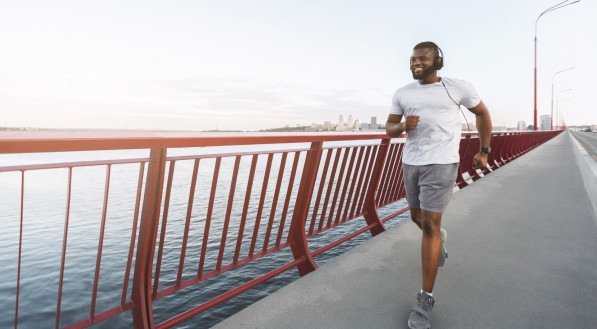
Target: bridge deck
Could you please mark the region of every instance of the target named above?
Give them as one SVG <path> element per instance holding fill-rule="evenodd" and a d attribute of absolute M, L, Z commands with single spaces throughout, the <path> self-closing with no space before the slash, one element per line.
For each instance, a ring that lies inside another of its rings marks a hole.
<path fill-rule="evenodd" d="M 455 194 L 444 216 L 443 226 L 447 229 L 449 258 L 439 271 L 434 292 L 436 300 L 432 324 L 434 328 L 594 328 L 597 317 L 597 221 L 589 201 L 575 157 L 570 134 L 563 134 Z M 367 241 L 324 265 L 316 271 L 292 283 L 219 324 L 214 328 L 406 328 L 407 316 L 420 285 L 420 231 L 409 221 Z"/>

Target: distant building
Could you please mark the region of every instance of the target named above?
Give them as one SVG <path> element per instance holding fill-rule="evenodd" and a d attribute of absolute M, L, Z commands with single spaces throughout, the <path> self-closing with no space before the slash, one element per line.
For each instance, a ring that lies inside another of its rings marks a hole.
<path fill-rule="evenodd" d="M 543 115 L 541 116 L 540 117 L 540 130 L 551 130 L 551 115 Z"/>
<path fill-rule="evenodd" d="M 336 131 L 343 131 L 347 130 L 347 123 L 343 121 L 345 120 L 341 114 L 339 117 L 338 123 L 335 128 Z"/>
<path fill-rule="evenodd" d="M 377 117 L 371 117 L 370 119 L 370 123 L 362 122 L 360 125 L 361 130 L 372 131 L 376 131 L 380 129 L 382 129 L 381 125 L 377 123 Z M 358 126 L 358 124 L 355 124 L 355 126 Z"/>
<path fill-rule="evenodd" d="M 307 132 L 315 132 L 319 131 L 319 129 L 318 127 L 322 125 L 317 125 L 316 123 L 312 123 L 310 126 L 306 127 L 305 127 L 304 131 Z"/>
<path fill-rule="evenodd" d="M 338 123 L 333 130 L 338 131 L 355 131 L 360 129 L 359 122 L 358 120 L 355 121 L 351 115 L 348 116 L 348 120 L 344 122 L 344 118 L 341 114 L 339 117 Z"/>
<path fill-rule="evenodd" d="M 350 115 L 347 116 L 347 121 L 344 120 L 345 116 L 341 115 L 338 118 L 338 122 L 325 121 L 322 123 L 312 123 L 307 126 L 302 126 L 298 124 L 296 128 L 288 125 L 284 128 L 280 129 L 286 129 L 289 131 L 295 131 L 300 128 L 303 131 L 313 132 L 332 131 L 345 132 L 368 131 L 377 131 L 380 129 L 384 129 L 382 124 L 377 123 L 377 117 L 371 117 L 371 123 L 366 123 L 354 118 Z"/>
<path fill-rule="evenodd" d="M 524 121 L 518 121 L 517 126 L 517 130 L 522 131 L 522 130 L 526 130 L 527 128 L 526 122 Z"/>
<path fill-rule="evenodd" d="M 377 117 L 371 117 L 370 119 L 370 123 L 364 122 L 359 124 L 357 119 L 357 123 L 355 123 L 355 127 L 359 126 L 361 130 L 376 130 L 380 129 L 379 123 L 378 125 L 377 122 Z"/>
<path fill-rule="evenodd" d="M 377 117 L 371 117 L 371 120 L 368 128 L 371 129 L 379 129 L 380 127 L 378 123 L 377 122 Z"/>

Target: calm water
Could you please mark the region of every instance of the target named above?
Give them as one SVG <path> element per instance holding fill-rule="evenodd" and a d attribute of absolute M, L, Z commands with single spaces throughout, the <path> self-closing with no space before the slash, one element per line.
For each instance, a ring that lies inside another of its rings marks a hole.
<path fill-rule="evenodd" d="M 66 205 L 68 169 L 52 169 L 26 172 L 25 177 L 25 197 L 19 317 L 19 325 L 23 328 L 45 328 L 54 326 Z M 62 305 L 62 323 L 66 324 L 85 319 L 89 314 L 98 245 L 106 178 L 106 166 L 74 168 Z M 112 165 L 108 199 L 96 314 L 119 305 L 133 223 L 139 164 Z M 12 327 L 15 308 L 20 210 L 21 176 L 19 172 L 0 173 L 0 296 L 0 328 Z M 279 266 L 291 260 L 292 256 L 288 249 L 226 273 L 158 300 L 154 304 L 156 324 Z M 190 180 L 193 168 L 193 160 L 176 162 L 159 286 L 161 290 L 175 282 L 188 203 Z M 188 279 L 196 273 L 210 190 L 214 160 L 207 159 L 200 162 L 197 186 L 195 193 L 183 279 Z M 264 297 L 299 277 L 296 270 L 291 270 L 178 326 L 182 328 L 208 328 L 230 315 Z M 77 152 L 54 154 L 0 155 L 0 166 L 103 159 L 148 157 L 147 149 L 115 152 Z M 212 270 L 215 266 L 233 169 L 234 157 L 222 160 L 205 269 Z M 239 225 L 250 162 L 250 157 L 243 158 L 236 188 L 224 264 L 231 261 Z M 287 145 L 170 150 L 168 155 L 197 154 L 295 148 L 304 148 L 308 145 Z M 257 202 L 264 173 L 266 157 L 261 156 L 257 167 L 244 242 L 248 241 L 253 228 Z M 361 217 L 349 223 L 310 239 L 310 246 L 312 250 L 365 225 Z M 257 248 L 263 244 L 263 228 L 272 209 L 271 202 L 281 155 L 275 155 L 268 189 Z M 369 234 L 362 235 L 330 251 L 316 259 L 319 265 L 369 238 Z M 282 190 L 275 210 L 277 219 L 281 213 L 294 154 L 290 154 L 283 176 Z M 129 311 L 96 326 L 100 328 L 130 327 L 132 322 Z M 402 201 L 380 210 L 382 216 L 405 206 Z M 387 223 L 392 226 L 403 220 L 404 215 Z M 241 257 L 248 253 L 248 243 L 243 243 Z M 296 187 L 292 195 L 290 205 L 296 198 Z M 273 232 L 277 232 L 279 222 L 275 221 Z M 127 290 L 130 297 L 131 282 Z M 304 155 L 299 160 L 300 169 Z"/>

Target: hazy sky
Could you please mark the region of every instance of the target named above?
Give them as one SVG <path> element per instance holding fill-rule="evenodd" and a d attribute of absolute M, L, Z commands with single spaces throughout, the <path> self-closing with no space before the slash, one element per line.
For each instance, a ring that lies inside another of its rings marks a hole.
<path fill-rule="evenodd" d="M 16 1 L 0 0 L 0 126 L 27 126 L 61 128 L 119 128 L 203 130 L 218 129 L 250 130 L 337 120 L 340 114 L 367 122 L 372 115 L 385 123 L 394 89 L 412 81 L 408 66 L 410 53 L 417 42 L 431 40 L 439 44 L 445 54 L 445 66 L 440 75 L 465 79 L 473 83 L 490 109 L 495 125 L 515 126 L 520 119 L 532 125 L 533 93 L 533 40 L 535 19 L 545 9 L 555 4 L 558 0 L 510 1 L 433 1 L 319 0 L 225 1 L 131 1 Z M 556 75 L 554 91 L 567 124 L 597 124 L 597 42 L 597 2 L 590 0 L 583 1 L 546 14 L 538 23 L 539 114 L 550 114 L 552 74 L 572 66 L 576 69 Z"/>

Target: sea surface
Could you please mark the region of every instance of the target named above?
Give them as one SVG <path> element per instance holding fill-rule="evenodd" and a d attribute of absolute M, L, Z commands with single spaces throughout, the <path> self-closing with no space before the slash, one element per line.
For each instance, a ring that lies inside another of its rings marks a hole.
<path fill-rule="evenodd" d="M 69 212 L 67 234 L 63 294 L 61 304 L 61 326 L 89 317 L 102 220 L 106 218 L 95 310 L 96 314 L 119 305 L 135 215 L 135 205 L 140 168 L 139 163 L 112 165 L 109 174 L 105 165 L 73 168 L 70 207 L 67 207 L 69 169 L 63 168 L 26 171 L 23 177 L 20 171 L 0 172 L 0 303 L 0 328 L 14 327 L 19 239 L 21 219 L 21 180 L 24 178 L 22 256 L 19 299 L 19 328 L 46 328 L 55 326 L 61 259 L 67 208 Z M 290 261 L 292 257 L 289 248 L 154 301 L 154 318 L 158 323 Z M 170 201 L 159 285 L 160 289 L 172 285 L 176 279 L 185 222 L 194 160 L 176 161 Z M 182 324 L 177 328 L 208 328 L 300 277 L 294 268 Z M 196 273 L 215 159 L 201 159 L 192 215 L 183 279 L 190 278 Z M 117 159 L 148 158 L 149 150 L 21 154 L 0 155 L 0 167 L 34 164 Z M 222 159 L 207 255 L 206 270 L 213 269 L 217 256 L 234 164 L 234 156 Z M 231 215 L 230 226 L 224 264 L 230 263 L 238 229 L 251 157 L 242 157 Z M 258 145 L 257 146 L 168 149 L 168 156 L 229 153 L 308 148 L 307 144 Z M 363 218 L 357 218 L 337 228 L 318 235 L 309 240 L 311 251 L 364 226 Z M 317 263 L 321 265 L 370 237 L 367 232 L 316 258 Z M 130 311 L 100 323 L 93 328 L 127 328 L 132 326 Z M 264 172 L 266 157 L 260 155 L 250 202 L 257 203 Z M 275 210 L 277 219 L 282 209 L 294 153 L 289 153 L 280 197 Z M 267 191 L 268 196 L 272 195 L 282 155 L 276 154 L 273 158 L 272 176 Z M 403 200 L 380 209 L 381 216 L 406 206 Z M 264 205 L 262 222 L 266 222 L 272 209 L 272 197 L 268 197 Z M 251 221 L 258 207 L 250 207 L 245 237 L 252 233 Z M 385 223 L 389 228 L 404 220 L 407 213 Z M 298 173 L 291 200 L 291 208 L 296 197 Z M 244 239 L 241 255 L 248 250 L 248 239 Z M 327 146 L 346 146 L 348 143 L 335 143 Z M 126 292 L 129 297 L 132 286 L 132 279 Z M 299 169 L 305 158 L 301 152 Z M 357 145 L 368 145 L 372 143 L 361 142 Z M 104 210 L 104 197 L 108 204 Z"/>

